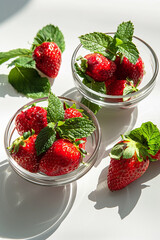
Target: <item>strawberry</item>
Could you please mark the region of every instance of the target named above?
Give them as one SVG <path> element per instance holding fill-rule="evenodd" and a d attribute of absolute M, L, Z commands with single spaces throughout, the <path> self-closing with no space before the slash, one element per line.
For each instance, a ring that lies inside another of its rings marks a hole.
<path fill-rule="evenodd" d="M 131 63 L 128 59 L 129 58 L 123 57 L 123 60 L 121 61 L 119 56 L 118 55 L 115 61 L 116 65 L 117 65 L 117 69 L 116 74 L 118 79 L 125 79 L 127 78 L 133 81 L 134 85 L 134 86 L 138 86 L 141 82 L 144 75 L 144 64 L 141 57 L 139 56 L 138 60 L 137 60 L 136 64 Z"/>
<path fill-rule="evenodd" d="M 114 81 L 106 87 L 106 91 L 108 95 L 118 95 L 116 96 L 122 95 L 126 95 L 133 92 L 136 92 L 137 90 L 132 84 L 132 82 L 127 80 L 116 80 Z M 116 99 L 116 101 L 121 102 L 119 101 L 123 101 L 123 99 L 118 99 L 120 98 Z"/>
<path fill-rule="evenodd" d="M 56 140 L 43 156 L 40 161 L 40 163 L 39 167 L 40 171 L 50 176 L 55 176 L 59 175 L 66 174 L 78 168 L 79 165 L 81 161 L 81 154 L 78 150 L 76 146 L 68 140 L 66 139 L 59 139 L 57 140 Z"/>
<path fill-rule="evenodd" d="M 30 131 L 33 129 L 37 135 L 41 130 L 41 129 L 47 126 L 47 111 L 43 108 L 39 106 L 34 106 L 24 111 L 21 111 L 17 116 L 15 120 L 15 125 L 18 132 L 21 136 L 24 132 Z"/>
<path fill-rule="evenodd" d="M 39 166 L 39 158 L 36 153 L 35 145 L 35 141 L 37 136 L 38 135 L 34 134 L 28 137 L 28 132 L 27 135 L 27 139 L 25 136 L 25 132 L 24 135 L 16 139 L 13 143 L 10 148 L 10 150 L 12 157 L 20 166 L 29 171 L 34 173 L 38 172 Z"/>
<path fill-rule="evenodd" d="M 99 82 L 106 81 L 113 76 L 114 73 L 116 69 L 116 64 L 112 61 L 108 59 L 101 54 L 97 53 L 92 53 L 87 55 L 83 58 L 87 59 L 87 65 L 86 74 L 93 78 L 94 80 Z"/>
<path fill-rule="evenodd" d="M 121 155 L 118 159 L 117 157 L 111 155 L 111 159 L 110 164 L 108 170 L 107 181 L 109 189 L 112 191 L 120 190 L 143 175 L 147 169 L 149 165 L 149 159 L 144 159 L 141 155 L 141 160 L 137 153 L 136 148 L 136 144 L 134 141 L 130 140 L 125 141 L 125 140 L 120 142 L 115 146 L 116 150 L 118 146 L 122 150 Z M 125 151 L 129 152 L 125 155 Z M 131 155 L 131 151 L 133 151 L 132 153 Z M 128 154 L 129 153 L 130 150 L 130 154 Z"/>
<path fill-rule="evenodd" d="M 64 118 L 65 119 L 79 117 L 83 117 L 82 113 L 77 109 L 73 108 L 70 107 L 70 108 L 65 109 Z"/>
<path fill-rule="evenodd" d="M 41 45 L 36 47 L 33 54 L 33 59 L 35 60 L 37 69 L 39 70 L 46 75 L 52 78 L 53 78 L 57 77 L 61 64 L 61 51 L 57 44 L 53 42 L 43 42 Z"/>

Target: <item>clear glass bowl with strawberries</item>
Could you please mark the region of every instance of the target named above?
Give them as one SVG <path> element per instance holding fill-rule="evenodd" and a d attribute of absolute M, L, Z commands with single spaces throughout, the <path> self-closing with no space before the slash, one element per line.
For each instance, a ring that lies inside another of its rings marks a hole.
<path fill-rule="evenodd" d="M 97 159 L 97 156 L 101 140 L 101 133 L 99 124 L 94 114 L 84 105 L 68 98 L 60 97 L 55 96 L 53 93 L 50 93 L 48 99 L 47 97 L 34 100 L 18 109 L 7 125 L 4 137 L 4 143 L 9 162 L 10 164 L 17 173 L 25 179 L 36 184 L 58 186 L 70 183 L 80 178 L 92 168 Z"/>
<path fill-rule="evenodd" d="M 121 108 L 135 107 L 139 102 L 150 94 L 155 84 L 158 73 L 159 65 L 157 57 L 153 49 L 143 40 L 133 35 L 134 27 L 130 21 L 128 22 L 124 22 L 119 25 L 116 32 L 112 33 L 105 33 L 95 32 L 83 35 L 79 37 L 81 43 L 77 47 L 72 55 L 71 64 L 73 77 L 75 85 L 82 96 L 82 102 L 88 106 L 90 102 L 94 105 L 96 110 L 96 105 L 100 107 Z"/>

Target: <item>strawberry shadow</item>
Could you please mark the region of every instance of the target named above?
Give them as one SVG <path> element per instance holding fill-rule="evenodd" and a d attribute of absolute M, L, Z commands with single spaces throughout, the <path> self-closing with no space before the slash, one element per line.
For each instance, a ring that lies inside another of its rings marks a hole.
<path fill-rule="evenodd" d="M 108 167 L 104 168 L 101 173 L 99 177 L 97 186 L 95 190 L 90 193 L 88 197 L 91 201 L 95 202 L 94 206 L 96 210 L 100 210 L 106 208 L 117 208 L 118 206 L 118 213 L 121 219 L 123 219 L 127 217 L 134 209 L 139 200 L 141 195 L 145 189 L 146 188 L 151 187 L 150 183 L 146 183 L 160 174 L 160 161 L 156 161 L 158 162 L 152 162 L 147 170 L 144 174 L 144 175 L 121 190 L 116 191 L 112 192 L 108 189 L 107 180 L 107 175 Z"/>
<path fill-rule="evenodd" d="M 24 239 L 28 238 L 42 240 L 47 239 L 50 235 L 54 233 L 69 213 L 73 205 L 75 199 L 77 188 L 76 183 L 66 185 L 66 186 L 57 187 L 47 186 L 42 186 L 31 183 L 23 179 L 17 174 L 14 171 L 9 165 L 7 160 L 0 162 L 0 193 L 1 191 L 0 200 L 0 238 L 19 239 Z"/>

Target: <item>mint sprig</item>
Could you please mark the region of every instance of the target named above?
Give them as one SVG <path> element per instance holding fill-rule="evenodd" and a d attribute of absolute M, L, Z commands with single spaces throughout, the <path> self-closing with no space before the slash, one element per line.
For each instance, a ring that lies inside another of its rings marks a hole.
<path fill-rule="evenodd" d="M 104 33 L 99 32 L 95 32 L 83 35 L 82 34 L 79 38 L 81 43 L 84 48 L 91 51 L 92 52 L 100 53 L 106 57 L 112 60 L 115 60 L 115 56 L 118 55 L 122 55 L 127 57 L 131 63 L 135 64 L 139 56 L 139 53 L 135 45 L 132 41 L 134 29 L 133 25 L 130 20 L 129 22 L 124 22 L 119 25 L 116 32 L 113 37 L 110 36 Z"/>
<path fill-rule="evenodd" d="M 57 96 L 50 92 L 48 99 L 47 115 L 48 123 L 47 127 L 43 128 L 38 135 L 35 143 L 37 154 L 39 155 L 47 151 L 57 139 L 57 135 L 59 137 L 68 139 L 74 143 L 77 147 L 78 148 L 76 141 L 76 139 L 80 139 L 91 135 L 95 129 L 93 122 L 89 119 L 85 117 L 79 117 L 67 119 L 65 121 L 64 116 L 64 109 L 63 105 L 61 101 Z M 72 107 L 76 108 L 75 103 Z M 80 148 L 79 151 L 81 152 Z"/>

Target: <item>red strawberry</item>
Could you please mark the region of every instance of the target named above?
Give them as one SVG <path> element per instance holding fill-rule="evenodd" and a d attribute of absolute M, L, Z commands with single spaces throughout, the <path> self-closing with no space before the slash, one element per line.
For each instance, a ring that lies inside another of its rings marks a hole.
<path fill-rule="evenodd" d="M 133 85 L 132 87 L 132 83 L 130 81 L 126 80 L 116 80 L 111 83 L 111 84 L 106 87 L 107 94 L 110 95 L 118 95 L 116 96 L 122 95 L 126 95 L 133 92 L 136 92 L 137 90 Z M 114 101 L 118 101 L 119 102 L 124 100 L 119 98 L 118 98 Z"/>
<path fill-rule="evenodd" d="M 155 155 L 151 155 L 152 158 L 158 160 L 160 160 L 160 150 L 158 150 L 158 151 Z"/>
<path fill-rule="evenodd" d="M 40 161 L 40 163 L 39 167 L 40 171 L 50 176 L 54 176 L 66 174 L 78 168 L 79 165 L 81 160 L 81 154 L 78 150 L 77 147 L 68 140 L 66 139 L 57 139 L 52 145 L 43 156 Z"/>
<path fill-rule="evenodd" d="M 125 159 L 123 155 L 118 159 L 111 157 L 110 166 L 109 164 L 107 179 L 108 186 L 111 191 L 119 190 L 125 187 L 129 184 L 137 179 L 143 175 L 147 169 L 149 165 L 149 161 L 148 159 L 144 160 L 141 156 L 141 160 L 143 161 L 139 161 L 138 158 L 136 151 L 132 155 L 131 157 L 126 158 Z M 121 144 L 124 152 L 124 150 L 129 146 L 130 143 L 132 146 L 132 142 L 131 140 L 129 141 L 122 141 L 118 144 Z M 124 147 L 123 145 L 124 143 Z"/>
<path fill-rule="evenodd" d="M 37 135 L 35 134 L 31 136 L 30 136 L 26 139 L 22 136 L 16 139 L 13 143 L 10 149 L 11 154 L 13 159 L 22 167 L 27 170 L 34 173 L 38 172 L 39 166 L 39 159 L 37 156 L 35 146 L 35 142 Z"/>
<path fill-rule="evenodd" d="M 43 108 L 39 106 L 34 106 L 24 111 L 21 111 L 17 116 L 15 120 L 15 125 L 18 132 L 21 136 L 24 132 L 30 131 L 33 129 L 37 135 L 39 133 L 41 129 L 47 126 L 47 111 Z"/>
<path fill-rule="evenodd" d="M 38 46 L 36 47 L 33 54 L 33 59 L 35 60 L 37 69 L 38 69 L 45 74 L 50 77 L 53 78 L 57 77 L 61 64 L 61 51 L 57 44 L 53 42 L 45 42 Z"/>
<path fill-rule="evenodd" d="M 122 61 L 121 63 L 120 57 L 117 57 L 115 62 L 117 66 L 117 72 L 116 70 L 117 78 L 120 79 L 125 79 L 127 78 L 133 81 L 134 85 L 134 86 L 138 86 L 141 82 L 144 75 L 144 64 L 141 57 L 139 57 L 136 63 L 137 64 L 132 64 L 125 56 Z"/>
<path fill-rule="evenodd" d="M 79 117 L 83 117 L 82 113 L 76 109 L 74 108 L 67 108 L 65 111 L 64 115 L 64 119 L 72 118 Z"/>
<path fill-rule="evenodd" d="M 76 138 L 75 142 L 79 141 L 83 141 L 78 145 L 79 147 L 80 148 L 85 149 L 85 145 L 87 141 L 87 138 L 83 137 L 85 138 L 77 139 Z"/>
<path fill-rule="evenodd" d="M 112 61 L 108 59 L 101 54 L 96 53 L 92 53 L 87 55 L 83 58 L 86 58 L 87 60 L 87 65 L 86 74 L 93 78 L 96 81 L 107 81 L 107 79 L 112 77 L 116 69 L 116 64 Z"/>

